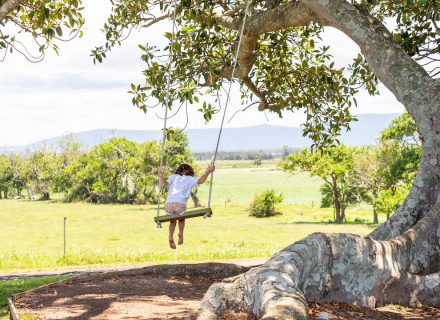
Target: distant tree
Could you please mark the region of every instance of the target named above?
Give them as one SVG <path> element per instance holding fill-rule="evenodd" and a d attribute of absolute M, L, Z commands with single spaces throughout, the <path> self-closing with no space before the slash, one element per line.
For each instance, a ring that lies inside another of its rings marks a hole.
<path fill-rule="evenodd" d="M 372 205 L 373 211 L 373 223 L 378 224 L 378 213 L 377 202 L 382 190 L 387 187 L 387 180 L 386 175 L 393 160 L 395 158 L 396 150 L 391 144 L 384 144 L 378 147 L 368 147 L 362 148 L 360 153 L 356 154 L 353 158 L 355 175 L 353 177 L 353 185 L 357 186 L 360 189 L 358 193 L 364 201 Z"/>
<path fill-rule="evenodd" d="M 398 143 L 403 146 L 416 146 L 421 147 L 420 135 L 419 134 L 416 125 L 414 121 L 406 111 L 403 114 L 393 119 L 388 127 L 382 131 L 379 139 L 381 142 L 388 141 L 393 141 Z"/>
<path fill-rule="evenodd" d="M 12 181 L 12 176 L 13 176 L 11 171 L 9 165 L 8 157 L 4 155 L 0 155 L 0 199 L 4 198 L 7 199 L 8 197 L 9 188 L 11 187 Z"/>
<path fill-rule="evenodd" d="M 9 167 L 12 173 L 12 187 L 17 197 L 22 197 L 22 190 L 26 189 L 29 200 L 31 197 L 29 186 L 31 171 L 31 165 L 29 161 L 22 156 L 17 154 L 13 155 L 8 155 Z"/>
<path fill-rule="evenodd" d="M 129 184 L 131 180 L 134 165 L 139 155 L 138 145 L 124 138 L 114 138 L 95 147 L 87 154 L 83 156 L 66 169 L 72 180 L 73 184 L 68 190 L 73 192 L 67 197 L 72 200 L 76 198 L 82 200 L 88 200 L 94 202 L 120 202 L 131 203 L 131 197 Z"/>
<path fill-rule="evenodd" d="M 284 159 L 289 156 L 290 152 L 289 151 L 288 146 L 283 146 L 282 157 L 282 159 Z"/>
<path fill-rule="evenodd" d="M 53 188 L 55 192 L 62 192 L 66 190 L 71 184 L 71 180 L 72 178 L 65 169 L 79 159 L 84 152 L 86 151 L 82 151 L 83 145 L 72 133 L 63 137 L 57 142 L 56 155 L 56 160 L 58 165 L 53 174 Z"/>
<path fill-rule="evenodd" d="M 408 194 L 410 189 L 410 185 L 406 184 L 402 184 L 394 187 L 393 189 L 391 188 L 380 190 L 376 202 L 376 208 L 378 212 L 384 213 L 387 215 L 387 219 L 389 219 L 391 214 L 397 210 L 406 198 Z"/>
<path fill-rule="evenodd" d="M 179 165 L 183 163 L 187 163 L 198 169 L 196 165 L 195 160 L 189 148 L 189 141 L 188 137 L 181 129 L 175 128 L 168 128 L 167 131 L 167 140 L 165 146 L 165 151 L 164 164 L 172 170 L 176 169 Z"/>
<path fill-rule="evenodd" d="M 30 167 L 29 177 L 31 194 L 34 198 L 38 193 L 40 200 L 49 200 L 52 189 L 54 173 L 59 166 L 57 162 L 55 153 L 46 146 L 41 146 L 31 154 L 28 160 Z"/>
<path fill-rule="evenodd" d="M 66 201 L 86 200 L 85 201 L 105 203 L 109 202 L 132 203 L 155 203 L 157 199 L 157 175 L 161 154 L 161 144 L 156 141 L 151 141 L 140 144 L 130 141 L 125 138 L 115 138 L 96 146 L 88 152 L 83 153 L 71 150 L 78 150 L 78 145 L 74 143 L 68 143 L 70 147 L 62 149 L 58 157 L 62 162 L 61 166 L 66 165 L 58 176 L 58 190 L 66 193 Z M 164 152 L 164 165 L 169 172 L 173 172 L 182 163 L 189 163 L 198 169 L 194 159 L 188 147 L 188 137 L 178 129 L 168 129 L 167 134 L 167 139 Z M 194 198 L 197 204 L 198 199 L 195 193 Z"/>
<path fill-rule="evenodd" d="M 357 192 L 357 188 L 353 183 L 354 169 L 353 156 L 360 151 L 353 147 L 337 146 L 339 147 L 330 147 L 322 152 L 311 152 L 307 149 L 303 149 L 299 153 L 286 157 L 279 165 L 284 171 L 293 172 L 300 170 L 308 172 L 313 176 L 317 176 L 321 178 L 325 184 L 321 189 L 324 200 L 322 204 L 326 204 L 326 199 L 331 199 L 335 212 L 335 222 L 340 223 L 345 221 L 345 211 L 348 206 L 359 202 L 360 198 L 355 196 Z"/>
<path fill-rule="evenodd" d="M 258 167 L 258 166 L 262 165 L 262 160 L 260 155 L 257 155 L 255 160 L 254 161 L 254 165 Z"/>
<path fill-rule="evenodd" d="M 385 184 L 378 196 L 377 200 L 378 204 L 377 210 L 386 214 L 388 220 L 392 212 L 398 209 L 405 199 L 408 194 L 418 169 L 422 154 L 420 136 L 417 130 L 415 123 L 407 113 L 403 113 L 402 115 L 394 119 L 388 127 L 383 130 L 379 139 L 387 152 L 382 154 L 383 158 L 387 158 L 388 164 L 387 168 L 382 172 Z"/>

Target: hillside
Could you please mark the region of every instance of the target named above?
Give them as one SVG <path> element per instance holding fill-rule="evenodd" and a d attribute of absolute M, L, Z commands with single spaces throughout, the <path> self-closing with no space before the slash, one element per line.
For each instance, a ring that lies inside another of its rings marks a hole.
<path fill-rule="evenodd" d="M 224 128 L 220 148 L 224 151 L 280 148 L 284 146 L 299 148 L 310 146 L 310 140 L 303 137 L 301 128 L 269 125 L 264 125 L 236 128 Z M 359 121 L 353 123 L 351 131 L 343 133 L 341 141 L 345 144 L 354 146 L 375 144 L 381 130 L 383 130 L 397 114 L 363 114 L 358 116 Z M 94 130 L 75 133 L 74 134 L 85 146 L 92 147 L 113 137 L 125 137 L 130 140 L 138 142 L 161 139 L 161 131 L 157 130 L 121 130 L 98 129 Z M 190 141 L 190 147 L 192 151 L 209 151 L 214 149 L 218 133 L 218 129 L 188 129 L 186 132 Z M 55 145 L 61 137 L 55 137 L 28 145 L 16 146 L 0 147 L 0 153 L 23 152 L 28 148 L 32 149 L 44 144 L 47 145 Z"/>

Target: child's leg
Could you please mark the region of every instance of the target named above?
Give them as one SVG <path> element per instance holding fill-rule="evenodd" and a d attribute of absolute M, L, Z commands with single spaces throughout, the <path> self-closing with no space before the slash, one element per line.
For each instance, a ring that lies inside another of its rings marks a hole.
<path fill-rule="evenodd" d="M 179 236 L 178 243 L 180 245 L 184 244 L 183 243 L 183 235 L 185 224 L 185 219 L 181 219 L 183 220 L 179 220 L 179 231 L 178 238 Z"/>
<path fill-rule="evenodd" d="M 176 226 L 176 220 L 172 220 L 174 221 L 170 221 L 169 226 L 169 244 L 172 249 L 176 249 L 176 245 L 175 245 L 173 237 L 174 237 L 174 233 Z M 180 225 L 180 220 L 179 222 L 179 227 Z"/>

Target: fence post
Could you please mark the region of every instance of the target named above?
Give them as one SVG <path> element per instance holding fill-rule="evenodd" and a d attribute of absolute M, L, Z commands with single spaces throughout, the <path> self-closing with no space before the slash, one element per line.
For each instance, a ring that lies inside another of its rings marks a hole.
<path fill-rule="evenodd" d="M 63 236 L 64 240 L 63 242 L 64 246 L 63 246 L 64 248 L 63 255 L 65 258 L 66 254 L 66 227 L 67 219 L 68 218 L 64 217 L 64 238 Z"/>

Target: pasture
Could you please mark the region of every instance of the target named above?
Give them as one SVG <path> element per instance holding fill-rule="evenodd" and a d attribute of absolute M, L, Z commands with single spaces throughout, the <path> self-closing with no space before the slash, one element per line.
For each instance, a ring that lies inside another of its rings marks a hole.
<path fill-rule="evenodd" d="M 33 270 L 67 269 L 82 266 L 104 266 L 212 261 L 257 260 L 266 259 L 279 250 L 313 232 L 343 232 L 367 234 L 375 227 L 367 223 L 373 219 L 370 209 L 354 208 L 348 210 L 348 223 L 341 225 L 329 223 L 333 218 L 332 208 L 319 209 L 319 191 L 320 181 L 304 174 L 292 175 L 277 170 L 273 161 L 259 167 L 221 162 L 214 179 L 213 205 L 214 215 L 211 219 L 189 219 L 185 233 L 185 243 L 176 250 L 169 250 L 167 239 L 167 225 L 162 229 L 157 229 L 153 221 L 156 210 L 155 206 L 115 205 L 96 205 L 84 203 L 65 203 L 58 201 L 28 201 L 0 200 L 0 274 Z M 284 193 L 284 200 L 280 208 L 283 214 L 275 217 L 260 219 L 249 217 L 246 209 L 256 191 L 272 188 Z M 63 217 L 67 217 L 67 255 L 63 257 Z M 207 187 L 206 183 L 200 190 L 202 204 L 206 203 Z"/>

